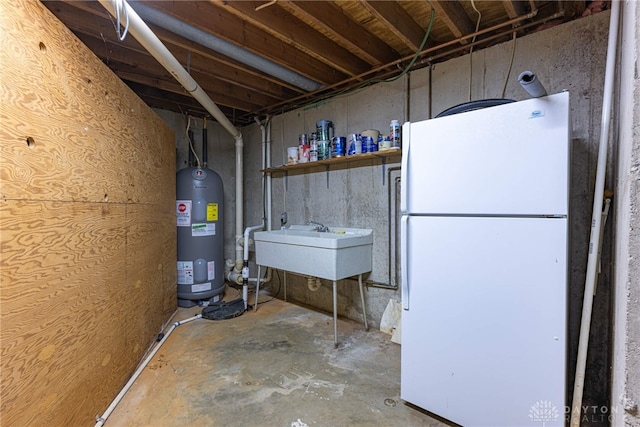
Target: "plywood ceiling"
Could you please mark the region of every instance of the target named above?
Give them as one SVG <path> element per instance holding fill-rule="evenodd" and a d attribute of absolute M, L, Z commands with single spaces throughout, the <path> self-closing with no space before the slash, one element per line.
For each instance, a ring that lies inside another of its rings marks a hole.
<path fill-rule="evenodd" d="M 261 66 L 250 66 L 188 38 L 183 31 L 169 30 L 150 24 L 153 31 L 234 124 L 241 126 L 252 122 L 256 115 L 273 114 L 318 101 L 326 97 L 357 88 L 469 52 L 469 48 L 478 49 L 511 39 L 513 31 L 519 36 L 580 17 L 603 3 L 584 1 L 527 1 L 505 0 L 445 1 L 354 1 L 222 0 L 198 1 L 144 1 L 131 2 L 133 8 L 147 7 L 179 20 L 186 28 L 199 30 L 231 44 L 241 52 L 249 52 L 296 73 L 319 88 L 301 89 L 292 83 L 265 73 Z M 42 2 L 150 106 L 198 116 L 209 115 L 130 34 L 120 42 L 114 27 L 115 21 L 98 1 L 59 0 Z"/>

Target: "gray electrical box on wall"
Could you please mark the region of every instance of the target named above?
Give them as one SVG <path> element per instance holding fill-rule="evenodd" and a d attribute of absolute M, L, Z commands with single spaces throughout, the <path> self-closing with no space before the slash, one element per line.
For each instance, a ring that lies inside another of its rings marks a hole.
<path fill-rule="evenodd" d="M 178 303 L 179 307 L 192 307 L 203 301 L 207 300 L 212 303 L 221 300 L 225 286 L 223 270 L 224 264 L 223 202 L 224 198 L 222 180 L 217 173 L 209 169 L 197 167 L 190 167 L 178 171 L 176 179 L 177 255 L 177 283 Z"/>

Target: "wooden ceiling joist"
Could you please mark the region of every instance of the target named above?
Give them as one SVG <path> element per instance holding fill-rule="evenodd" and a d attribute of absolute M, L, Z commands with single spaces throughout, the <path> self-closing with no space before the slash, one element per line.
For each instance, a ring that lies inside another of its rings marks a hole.
<path fill-rule="evenodd" d="M 457 0 L 172 0 L 128 0 L 146 22 L 145 15 L 152 8 L 179 21 L 178 28 L 169 30 L 147 22 L 153 32 L 235 124 L 244 124 L 252 121 L 255 114 L 274 114 L 296 108 L 373 81 L 397 76 L 420 49 L 420 60 L 414 63 L 412 70 L 465 54 L 476 32 L 475 28 L 479 18 L 476 9 L 481 12 L 477 49 L 483 48 L 509 39 L 515 27 L 517 38 L 539 29 L 552 18 L 558 23 L 582 16 L 587 4 L 587 0 Z M 166 70 L 130 35 L 123 41 L 118 40 L 114 26 L 115 20 L 97 0 L 40 0 L 123 80 L 151 105 L 179 112 L 196 111 L 200 108 Z M 242 60 L 239 56 L 214 51 L 213 37 L 235 46 L 239 54 L 249 53 L 318 83 L 322 88 L 310 92 L 295 86 L 293 80 L 268 74 L 268 64 Z M 201 31 L 200 36 L 186 34 L 195 28 Z M 597 13 L 601 8 L 589 7 L 589 13 Z M 147 5 L 147 12 L 137 5 Z"/>

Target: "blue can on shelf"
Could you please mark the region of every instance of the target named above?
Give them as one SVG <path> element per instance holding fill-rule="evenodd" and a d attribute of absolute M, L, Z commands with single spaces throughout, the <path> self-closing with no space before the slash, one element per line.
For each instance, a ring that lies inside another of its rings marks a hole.
<path fill-rule="evenodd" d="M 361 136 L 360 134 L 350 134 L 349 137 L 349 143 L 347 151 L 347 155 L 351 155 L 360 154 L 362 153 L 362 149 Z"/>
<path fill-rule="evenodd" d="M 332 157 L 340 157 L 345 156 L 346 152 L 346 137 L 334 137 L 333 139 L 332 150 Z"/>
<path fill-rule="evenodd" d="M 378 151 L 378 142 L 373 140 L 372 136 L 361 135 L 362 151 L 362 153 L 367 153 L 374 152 Z"/>

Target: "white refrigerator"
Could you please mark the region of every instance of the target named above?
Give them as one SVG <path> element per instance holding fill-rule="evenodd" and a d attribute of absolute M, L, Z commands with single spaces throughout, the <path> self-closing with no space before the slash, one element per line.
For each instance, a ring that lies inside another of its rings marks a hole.
<path fill-rule="evenodd" d="M 455 423 L 466 426 L 563 426 L 565 417 L 567 314 L 568 240 L 570 133 L 569 92 L 562 93 L 403 125 L 401 217 L 402 303 L 401 396 L 403 400 Z"/>

